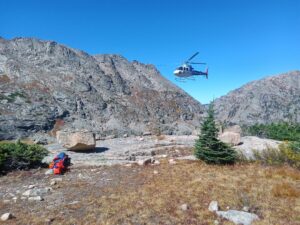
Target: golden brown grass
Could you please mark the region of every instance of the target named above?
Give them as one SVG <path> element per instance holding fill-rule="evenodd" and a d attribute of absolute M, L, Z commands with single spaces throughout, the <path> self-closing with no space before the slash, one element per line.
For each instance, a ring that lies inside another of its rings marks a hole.
<path fill-rule="evenodd" d="M 276 197 L 292 197 L 296 198 L 300 197 L 300 190 L 295 188 L 291 184 L 284 182 L 285 183 L 280 183 L 273 186 L 272 191 L 273 196 Z"/>
<path fill-rule="evenodd" d="M 56 207 L 45 210 L 35 209 L 32 203 L 27 208 L 17 204 L 13 205 L 19 216 L 13 222 L 21 224 L 45 224 L 45 218 L 54 220 L 51 224 L 213 224 L 217 218 L 222 224 L 232 224 L 228 221 L 222 220 L 208 210 L 209 201 L 218 200 L 221 210 L 226 210 L 227 208 L 241 210 L 244 206 L 248 206 L 251 212 L 258 214 L 261 219 L 253 224 L 260 225 L 278 224 L 291 225 L 300 224 L 299 185 L 300 172 L 290 167 L 264 167 L 258 164 L 253 164 L 229 166 L 212 166 L 199 162 L 179 161 L 174 165 L 169 165 L 166 159 L 158 166 L 147 166 L 143 167 L 137 166 L 129 167 L 119 166 L 95 168 L 99 173 L 94 172 L 91 174 L 90 169 L 75 169 L 66 175 L 62 184 L 54 191 L 63 193 L 64 201 Z M 90 175 L 93 179 L 83 180 L 72 178 L 72 173 Z M 104 174 L 111 179 L 105 185 L 99 181 L 103 178 Z M 182 211 L 179 207 L 186 202 L 190 208 L 186 211 Z M 77 199 L 78 203 L 68 204 Z M 4 206 L 0 204 L 0 212 Z M 153 174 L 154 169 L 159 174 Z M 45 205 L 49 204 L 45 200 Z"/>

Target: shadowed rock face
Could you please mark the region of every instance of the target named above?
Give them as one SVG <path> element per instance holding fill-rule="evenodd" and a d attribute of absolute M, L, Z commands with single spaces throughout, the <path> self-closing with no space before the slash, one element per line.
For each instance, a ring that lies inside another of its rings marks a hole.
<path fill-rule="evenodd" d="M 230 92 L 226 95 L 220 98 L 215 101 L 215 107 L 217 114 L 217 118 L 221 121 L 228 124 L 252 125 L 256 123 L 263 123 L 263 124 L 283 121 L 300 123 L 300 70 L 291 72 L 275 76 L 269 77 L 256 81 L 251 82 L 245 85 L 240 88 Z"/>
<path fill-rule="evenodd" d="M 85 129 L 90 130 L 103 136 L 113 134 L 118 136 L 126 133 L 131 134 L 141 134 L 148 131 L 152 132 L 160 132 L 170 134 L 189 134 L 199 125 L 204 109 L 202 105 L 180 89 L 162 77 L 154 66 L 140 63 L 136 61 L 130 62 L 121 56 L 117 55 L 100 55 L 92 56 L 82 51 L 69 48 L 51 41 L 45 41 L 29 38 L 19 38 L 6 40 L 0 37 L 0 139 L 10 139 L 28 136 L 39 131 L 51 131 L 53 127 L 58 128 L 58 121 L 67 128 L 74 129 Z"/>

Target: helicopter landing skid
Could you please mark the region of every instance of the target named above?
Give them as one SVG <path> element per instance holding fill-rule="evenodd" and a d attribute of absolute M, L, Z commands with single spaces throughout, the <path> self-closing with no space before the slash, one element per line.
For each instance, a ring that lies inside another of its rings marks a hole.
<path fill-rule="evenodd" d="M 185 82 L 190 80 L 191 81 L 195 81 L 195 78 L 193 77 L 187 77 L 183 78 L 175 78 L 176 81 L 185 83 Z"/>

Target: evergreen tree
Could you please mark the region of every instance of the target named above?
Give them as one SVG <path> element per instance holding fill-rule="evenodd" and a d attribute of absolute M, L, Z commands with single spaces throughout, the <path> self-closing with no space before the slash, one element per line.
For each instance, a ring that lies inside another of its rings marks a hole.
<path fill-rule="evenodd" d="M 196 142 L 195 147 L 195 156 L 200 159 L 210 164 L 233 164 L 237 157 L 235 150 L 234 150 L 226 144 L 218 140 L 218 130 L 215 123 L 214 116 L 214 107 L 212 102 L 209 106 L 208 115 L 202 124 L 201 131 L 199 138 Z"/>

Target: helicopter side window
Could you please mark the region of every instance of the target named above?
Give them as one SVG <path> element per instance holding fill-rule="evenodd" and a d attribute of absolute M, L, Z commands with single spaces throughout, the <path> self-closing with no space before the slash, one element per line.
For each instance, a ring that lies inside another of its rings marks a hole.
<path fill-rule="evenodd" d="M 183 67 L 178 67 L 178 70 L 183 70 Z"/>

